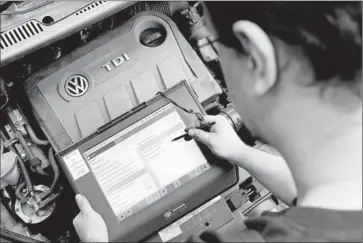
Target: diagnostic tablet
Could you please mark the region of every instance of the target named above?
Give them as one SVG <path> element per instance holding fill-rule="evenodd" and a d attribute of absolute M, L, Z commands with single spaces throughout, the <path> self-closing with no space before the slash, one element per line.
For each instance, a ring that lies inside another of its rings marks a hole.
<path fill-rule="evenodd" d="M 238 180 L 238 174 L 234 166 L 217 158 L 205 147 L 194 140 L 188 141 L 181 139 L 172 142 L 172 139 L 185 133 L 184 129 L 196 120 L 195 116 L 186 112 L 175 106 L 162 96 L 155 97 L 100 128 L 94 133 L 68 148 L 62 151 L 58 155 L 64 170 L 76 192 L 82 194 L 87 197 L 94 210 L 101 214 L 107 225 L 110 241 L 139 241 L 158 230 L 166 226 L 208 200 L 234 185 Z M 181 82 L 164 93 L 181 106 L 205 114 L 194 93 L 186 82 Z"/>

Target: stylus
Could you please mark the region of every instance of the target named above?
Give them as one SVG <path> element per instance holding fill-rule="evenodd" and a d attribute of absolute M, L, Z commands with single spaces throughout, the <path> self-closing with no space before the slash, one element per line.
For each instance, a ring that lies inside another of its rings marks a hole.
<path fill-rule="evenodd" d="M 183 138 L 187 141 L 191 140 L 191 138 L 188 134 L 185 134 L 181 135 L 171 140 L 172 142 L 174 141 L 181 140 L 179 139 Z"/>

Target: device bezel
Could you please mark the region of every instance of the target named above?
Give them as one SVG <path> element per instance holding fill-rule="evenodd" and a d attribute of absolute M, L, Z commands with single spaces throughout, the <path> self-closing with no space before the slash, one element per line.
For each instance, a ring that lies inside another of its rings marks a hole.
<path fill-rule="evenodd" d="M 62 167 L 72 186 L 76 193 L 81 193 L 87 197 L 95 211 L 101 214 L 107 225 L 110 241 L 123 241 L 132 242 L 139 241 L 168 225 L 224 191 L 235 185 L 238 181 L 238 171 L 235 166 L 213 155 L 207 147 L 199 143 L 198 144 L 203 154 L 212 167 L 195 178 L 187 182 L 174 191 L 126 219 L 120 222 L 117 219 L 92 173 L 89 173 L 74 181 L 67 167 L 62 161 L 62 157 L 72 151 L 77 149 L 82 153 L 93 147 L 131 125 L 146 116 L 161 108 L 170 102 L 159 95 L 141 104 L 130 111 L 99 128 L 97 131 L 73 145 L 63 150 L 57 154 Z M 186 81 L 182 81 L 164 92 L 169 97 L 179 104 L 183 106 L 205 114 L 205 112 L 198 100 L 194 92 Z M 194 115 L 186 113 L 180 109 L 174 106 L 184 122 L 187 126 L 192 124 L 197 119 Z M 184 210 L 179 212 L 177 216 L 171 219 L 165 219 L 164 214 L 180 206 L 183 205 Z M 90 170 L 90 166 L 86 163 Z"/>

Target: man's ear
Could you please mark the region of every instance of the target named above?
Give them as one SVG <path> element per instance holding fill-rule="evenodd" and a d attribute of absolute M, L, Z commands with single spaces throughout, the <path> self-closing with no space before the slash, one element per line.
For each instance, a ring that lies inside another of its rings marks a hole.
<path fill-rule="evenodd" d="M 275 53 L 274 47 L 270 39 L 264 31 L 257 25 L 249 21 L 240 20 L 233 24 L 233 30 L 234 34 L 240 42 L 244 50 L 248 53 L 249 57 L 249 66 L 252 70 L 253 80 L 251 80 L 251 91 L 254 94 L 259 96 L 264 94 L 272 88 L 276 82 L 277 74 L 277 69 Z"/>

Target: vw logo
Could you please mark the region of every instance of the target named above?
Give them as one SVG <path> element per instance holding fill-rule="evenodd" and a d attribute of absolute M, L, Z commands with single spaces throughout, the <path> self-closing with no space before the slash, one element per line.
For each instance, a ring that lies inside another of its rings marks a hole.
<path fill-rule="evenodd" d="M 169 218 L 173 215 L 172 214 L 169 210 L 168 212 L 164 213 L 164 218 L 168 220 L 169 219 L 171 219 Z"/>
<path fill-rule="evenodd" d="M 67 94 L 73 97 L 79 97 L 83 95 L 88 91 L 89 87 L 89 83 L 87 79 L 83 76 L 79 75 L 72 75 L 65 83 L 65 90 Z"/>

